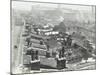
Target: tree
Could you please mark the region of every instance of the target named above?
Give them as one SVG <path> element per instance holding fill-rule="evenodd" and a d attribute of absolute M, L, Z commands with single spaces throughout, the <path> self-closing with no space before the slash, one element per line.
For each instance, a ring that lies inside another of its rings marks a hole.
<path fill-rule="evenodd" d="M 84 58 L 84 61 L 85 59 L 87 63 L 88 58 L 91 56 L 87 50 L 83 48 L 79 49 L 81 50 L 82 58 Z"/>
<path fill-rule="evenodd" d="M 55 31 L 57 31 L 65 33 L 66 31 L 66 27 L 64 23 L 62 21 L 60 24 L 55 26 L 53 29 Z"/>

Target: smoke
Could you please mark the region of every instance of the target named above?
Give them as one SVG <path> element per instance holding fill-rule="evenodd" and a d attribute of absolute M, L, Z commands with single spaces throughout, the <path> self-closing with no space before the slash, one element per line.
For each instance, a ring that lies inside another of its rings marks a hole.
<path fill-rule="evenodd" d="M 64 21 L 64 18 L 61 16 L 60 15 L 59 21 L 62 22 Z"/>

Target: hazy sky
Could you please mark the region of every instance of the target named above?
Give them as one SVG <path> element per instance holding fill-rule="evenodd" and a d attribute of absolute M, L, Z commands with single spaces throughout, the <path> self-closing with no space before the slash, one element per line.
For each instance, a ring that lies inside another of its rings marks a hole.
<path fill-rule="evenodd" d="M 12 8 L 17 9 L 30 10 L 31 10 L 31 6 L 34 5 L 39 5 L 43 7 L 55 8 L 59 5 L 57 4 L 44 3 L 40 3 L 32 2 L 28 2 L 16 1 L 12 1 Z M 90 11 L 91 13 L 92 9 L 96 9 L 92 7 L 94 6 L 88 6 L 74 5 L 66 5 L 64 4 L 59 6 L 61 6 L 61 8 L 66 8 L 76 10 L 83 10 Z"/>

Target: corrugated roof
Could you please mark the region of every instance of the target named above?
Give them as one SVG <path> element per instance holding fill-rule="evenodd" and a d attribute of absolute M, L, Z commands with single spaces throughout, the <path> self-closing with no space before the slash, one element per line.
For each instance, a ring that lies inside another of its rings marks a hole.
<path fill-rule="evenodd" d="M 44 49 L 33 47 L 29 47 L 28 50 L 32 50 L 30 49 L 35 50 L 41 51 L 39 50 L 46 51 L 48 50 Z"/>
<path fill-rule="evenodd" d="M 36 39 L 31 39 L 29 40 L 33 43 L 38 43 L 39 45 L 40 41 Z"/>
<path fill-rule="evenodd" d="M 33 37 L 40 39 L 50 39 L 50 37 L 46 36 L 37 35 L 35 34 L 31 34 L 31 37 L 35 38 Z"/>
<path fill-rule="evenodd" d="M 45 45 L 41 45 L 36 43 L 32 43 L 32 47 L 43 49 L 46 49 L 46 46 Z"/>

